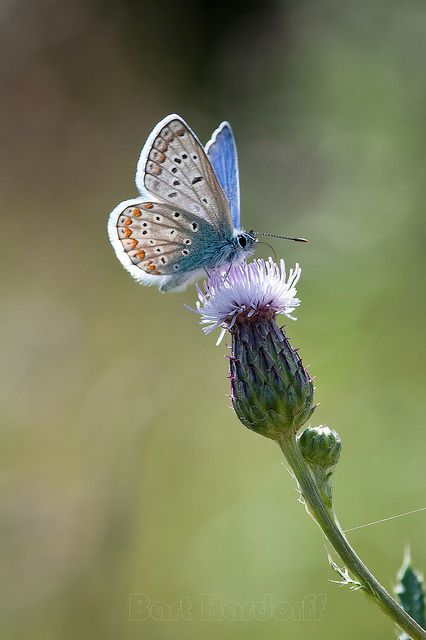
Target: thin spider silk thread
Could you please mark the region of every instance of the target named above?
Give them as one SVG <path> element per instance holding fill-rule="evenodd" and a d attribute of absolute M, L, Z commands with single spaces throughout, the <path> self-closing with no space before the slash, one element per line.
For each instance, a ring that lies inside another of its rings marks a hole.
<path fill-rule="evenodd" d="M 405 516 L 420 512 L 426 510 L 426 506 L 424 507 L 407 512 L 395 515 L 375 521 L 374 521 L 361 525 L 344 530 L 344 533 L 375 525 L 378 524 L 395 519 Z"/>

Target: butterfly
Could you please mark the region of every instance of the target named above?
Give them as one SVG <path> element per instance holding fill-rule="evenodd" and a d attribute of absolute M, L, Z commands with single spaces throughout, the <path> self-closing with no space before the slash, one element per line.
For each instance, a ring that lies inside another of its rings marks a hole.
<path fill-rule="evenodd" d="M 108 228 L 109 238 L 120 262 L 138 282 L 144 285 L 157 285 L 162 292 L 181 290 L 210 270 L 225 269 L 243 260 L 253 252 L 257 241 L 255 232 L 240 229 L 240 201 L 237 150 L 230 124 L 225 121 L 217 128 L 204 148 L 193 131 L 179 115 L 170 114 L 156 125 L 144 145 L 137 165 L 136 184 L 141 196 L 121 203 L 109 215 Z"/>

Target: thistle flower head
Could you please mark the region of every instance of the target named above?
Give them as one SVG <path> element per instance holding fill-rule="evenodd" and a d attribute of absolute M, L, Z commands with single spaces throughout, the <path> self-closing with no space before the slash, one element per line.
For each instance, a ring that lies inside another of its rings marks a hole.
<path fill-rule="evenodd" d="M 279 266 L 270 257 L 267 261 L 259 259 L 249 263 L 242 263 L 232 268 L 225 274 L 218 272 L 213 272 L 201 288 L 197 285 L 198 298 L 196 312 L 201 315 L 201 324 L 205 325 L 202 330 L 207 334 L 220 327 L 222 331 L 217 342 L 219 345 L 227 329 L 231 330 L 239 315 L 244 315 L 250 318 L 256 315 L 269 315 L 270 317 L 281 314 L 295 320 L 291 314 L 301 302 L 297 297 L 296 286 L 301 274 L 301 269 L 297 263 L 289 273 L 287 278 L 284 260 L 280 260 Z"/>
<path fill-rule="evenodd" d="M 276 317 L 280 313 L 291 318 L 291 314 L 300 302 L 296 295 L 296 284 L 300 277 L 301 270 L 298 265 L 291 270 L 287 278 L 283 259 L 277 266 L 270 257 L 269 261 L 259 260 L 233 267 L 225 274 L 213 273 L 202 289 L 198 286 L 198 299 L 196 312 L 200 314 L 204 332 L 209 333 L 215 329 L 222 327 L 219 343 L 225 332 L 229 331 L 232 337 L 232 350 L 230 360 L 231 398 L 233 407 L 240 421 L 248 428 L 277 441 L 287 433 L 294 433 L 306 422 L 313 410 L 313 387 L 311 378 L 304 368 L 297 351 L 292 348 L 283 329 L 277 326 Z"/>

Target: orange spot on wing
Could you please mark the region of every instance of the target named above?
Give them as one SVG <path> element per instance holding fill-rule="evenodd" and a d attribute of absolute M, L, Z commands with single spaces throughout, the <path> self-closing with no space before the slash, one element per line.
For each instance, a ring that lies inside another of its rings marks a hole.
<path fill-rule="evenodd" d="M 159 175 L 161 172 L 162 171 L 160 167 L 156 165 L 152 168 L 152 173 L 157 174 L 155 175 Z"/>
<path fill-rule="evenodd" d="M 123 230 L 123 234 L 125 238 L 129 238 L 130 235 L 131 237 L 132 232 L 128 227 Z"/>
<path fill-rule="evenodd" d="M 144 202 L 142 206 L 146 209 L 152 209 L 154 205 L 150 202 L 146 202 L 145 204 Z"/>
<path fill-rule="evenodd" d="M 131 249 L 135 249 L 138 243 L 139 242 L 135 239 L 130 239 L 132 240 L 128 241 L 132 243 Z"/>
<path fill-rule="evenodd" d="M 124 222 L 125 227 L 126 226 L 130 226 L 132 223 L 132 219 L 129 217 L 127 217 Z"/>
<path fill-rule="evenodd" d="M 133 216 L 136 217 L 140 217 L 142 214 L 140 210 L 141 209 L 135 208 L 133 210 Z"/>
<path fill-rule="evenodd" d="M 152 272 L 156 270 L 156 268 L 154 264 L 149 264 L 147 267 L 148 270 Z"/>
<path fill-rule="evenodd" d="M 145 258 L 145 251 L 141 249 L 136 253 L 138 254 L 136 254 L 139 259 L 142 260 Z"/>

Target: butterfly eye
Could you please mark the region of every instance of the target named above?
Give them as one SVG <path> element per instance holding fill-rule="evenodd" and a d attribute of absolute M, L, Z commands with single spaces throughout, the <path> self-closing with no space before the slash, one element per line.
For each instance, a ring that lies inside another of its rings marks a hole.
<path fill-rule="evenodd" d="M 239 244 L 241 248 L 245 248 L 247 245 L 247 240 L 245 236 L 242 235 L 238 237 L 238 244 Z"/>

